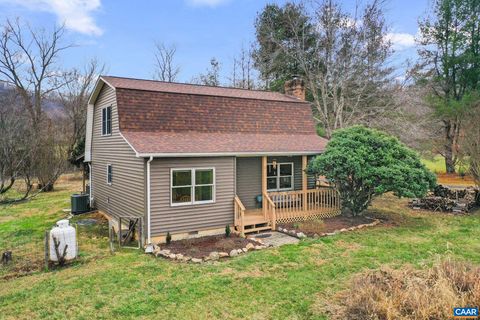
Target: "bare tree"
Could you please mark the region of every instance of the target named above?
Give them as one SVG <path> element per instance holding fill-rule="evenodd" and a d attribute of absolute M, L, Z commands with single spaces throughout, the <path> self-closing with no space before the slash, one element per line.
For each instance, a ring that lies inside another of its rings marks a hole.
<path fill-rule="evenodd" d="M 64 149 L 64 145 L 58 145 L 53 148 L 48 136 L 54 132 L 51 125 L 52 121 L 45 111 L 45 106 L 51 102 L 55 93 L 67 84 L 64 73 L 57 68 L 57 60 L 62 52 L 71 46 L 61 44 L 64 27 L 55 27 L 50 33 L 43 29 L 34 30 L 28 25 L 22 24 L 19 19 L 13 20 L 7 19 L 0 34 L 0 80 L 4 80 L 13 86 L 21 101 L 21 110 L 25 111 L 29 119 L 29 130 L 25 134 L 29 137 L 31 152 L 34 156 L 28 159 L 23 177 L 28 180 L 27 189 L 31 187 L 30 177 L 36 175 L 40 182 L 41 190 L 49 191 L 53 190 L 53 185 L 59 175 L 59 169 L 64 166 L 53 169 L 51 164 L 57 164 L 59 153 Z M 55 136 L 55 141 L 59 138 Z"/>
<path fill-rule="evenodd" d="M 53 191 L 55 183 L 62 173 L 64 173 L 67 167 L 67 163 L 68 135 L 65 135 L 61 126 L 56 125 L 56 119 L 47 119 L 42 131 L 42 136 L 37 140 L 41 146 L 36 152 L 35 157 L 35 173 L 38 180 L 38 187 L 43 191 Z"/>
<path fill-rule="evenodd" d="M 219 61 L 214 57 L 210 59 L 210 66 L 206 71 L 205 73 L 202 73 L 192 79 L 192 83 L 211 86 L 220 86 L 220 70 L 221 66 Z"/>
<path fill-rule="evenodd" d="M 238 56 L 234 56 L 233 61 L 232 72 L 229 79 L 230 81 L 230 86 L 238 88 L 250 89 L 254 89 L 256 87 L 255 80 L 255 73 L 254 64 L 252 56 L 252 50 L 250 46 L 247 50 L 243 45 Z"/>
<path fill-rule="evenodd" d="M 158 41 L 155 45 L 155 54 L 154 52 L 155 60 L 155 65 L 154 78 L 161 81 L 172 82 L 176 81 L 179 73 L 180 73 L 180 67 L 175 63 L 176 47 L 175 45 L 168 46 Z"/>
<path fill-rule="evenodd" d="M 440 138 L 442 131 L 441 125 L 433 114 L 431 108 L 424 99 L 428 92 L 425 87 L 412 84 L 399 83 L 394 88 L 392 95 L 396 108 L 386 116 L 378 119 L 376 126 L 387 132 L 398 137 L 404 143 L 425 155 L 430 155 L 436 152 L 441 142 Z"/>
<path fill-rule="evenodd" d="M 312 22 L 307 24 L 301 19 L 297 19 L 298 15 L 286 16 L 286 26 L 291 34 L 290 40 L 276 43 L 297 64 L 305 78 L 306 86 L 313 99 L 316 118 L 323 127 L 325 136 L 330 137 L 334 130 L 358 123 L 371 125 L 394 105 L 390 93 L 391 74 L 393 69 L 386 65 L 392 51 L 391 44 L 386 38 L 387 30 L 381 6 L 381 1 L 375 0 L 363 7 L 357 6 L 354 14 L 348 14 L 341 9 L 340 5 L 332 0 L 314 2 L 313 10 L 307 10 L 305 4 L 300 7 L 304 12 L 303 16 L 309 16 Z M 269 33 L 276 34 L 275 25 L 272 21 Z M 315 40 L 312 46 L 312 34 Z M 272 37 L 272 41 L 276 41 L 276 37 Z"/>
<path fill-rule="evenodd" d="M 63 81 L 66 85 L 60 90 L 58 95 L 60 104 L 67 119 L 66 124 L 65 133 L 67 136 L 67 151 L 70 162 L 74 163 L 76 158 L 83 152 L 85 133 L 86 119 L 88 99 L 91 92 L 99 75 L 103 73 L 105 69 L 105 65 L 101 64 L 97 59 L 92 59 L 81 69 L 74 68 L 70 73 L 65 75 Z"/>
<path fill-rule="evenodd" d="M 480 97 L 475 94 L 475 101 L 466 116 L 463 129 L 460 140 L 460 153 L 468 163 L 469 172 L 474 179 L 477 185 L 480 187 L 480 113 Z"/>
<path fill-rule="evenodd" d="M 8 82 L 14 85 L 23 101 L 23 105 L 30 116 L 32 128 L 37 129 L 42 122 L 43 114 L 43 101 L 50 93 L 54 92 L 66 84 L 62 80 L 62 74 L 56 67 L 56 60 L 61 52 L 70 46 L 62 46 L 60 42 L 64 32 L 64 27 L 55 27 L 51 33 L 48 33 L 44 30 L 33 30 L 29 25 L 22 25 L 19 19 L 13 21 L 7 19 L 0 37 L 0 75 Z"/>
<path fill-rule="evenodd" d="M 30 180 L 32 169 L 31 163 L 34 157 L 31 136 L 29 133 L 29 120 L 20 107 L 20 100 L 14 89 L 7 86 L 2 90 L 0 90 L 0 203 L 6 202 L 5 196 L 10 189 L 14 186 L 15 182 L 23 178 L 25 182 L 24 195 L 17 199 L 9 199 L 8 202 L 23 200 L 28 196 L 32 188 Z"/>

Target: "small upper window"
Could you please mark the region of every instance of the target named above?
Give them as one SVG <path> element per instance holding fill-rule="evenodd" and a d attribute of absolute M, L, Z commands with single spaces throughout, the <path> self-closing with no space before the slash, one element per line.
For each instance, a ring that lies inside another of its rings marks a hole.
<path fill-rule="evenodd" d="M 102 111 L 102 135 L 111 135 L 112 131 L 112 118 L 111 111 L 112 113 L 112 108 L 110 105 L 109 107 L 103 108 Z"/>
<path fill-rule="evenodd" d="M 112 166 L 113 165 L 109 164 L 107 166 L 107 184 L 111 185 L 112 183 Z"/>

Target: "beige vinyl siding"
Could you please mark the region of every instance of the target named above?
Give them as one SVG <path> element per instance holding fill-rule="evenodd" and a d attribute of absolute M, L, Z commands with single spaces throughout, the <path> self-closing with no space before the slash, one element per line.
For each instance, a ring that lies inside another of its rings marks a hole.
<path fill-rule="evenodd" d="M 165 234 L 167 231 L 173 233 L 188 232 L 225 227 L 228 224 L 233 224 L 234 217 L 233 206 L 233 202 L 235 191 L 235 157 L 210 157 L 208 158 L 160 158 L 154 159 L 151 163 L 151 230 L 152 236 L 159 236 Z M 177 206 L 171 206 L 170 201 L 171 194 L 170 185 L 171 185 L 170 176 L 171 169 L 180 168 L 211 168 L 215 168 L 215 203 Z"/>
<path fill-rule="evenodd" d="M 134 152 L 120 134 L 119 130 L 118 115 L 114 90 L 108 86 L 104 85 L 95 104 L 94 111 L 92 143 L 92 178 L 93 182 L 92 191 L 96 207 L 100 210 L 115 218 L 122 216 L 134 216 L 143 217 L 145 212 L 145 163 L 143 158 L 137 158 Z M 101 136 L 102 122 L 101 124 L 102 108 L 112 106 L 112 134 L 109 136 Z M 107 164 L 112 164 L 112 185 L 107 185 Z"/>
<path fill-rule="evenodd" d="M 244 205 L 248 209 L 252 209 L 257 207 L 255 197 L 261 194 L 261 157 L 237 157 L 237 173 L 236 171 L 237 180 L 236 193 Z M 280 156 L 278 157 L 267 157 L 268 163 L 271 163 L 275 159 L 279 163 L 293 163 L 294 167 L 294 190 L 302 190 L 302 156 Z M 315 178 L 309 175 L 308 180 L 308 188 L 310 189 L 315 187 Z"/>
<path fill-rule="evenodd" d="M 236 193 L 239 197 L 246 209 L 251 209 L 256 208 L 256 202 L 255 197 L 261 194 L 261 178 L 262 174 L 261 169 L 261 157 L 240 157 L 236 159 L 236 165 L 237 169 L 236 176 L 237 184 L 236 189 Z"/>
<path fill-rule="evenodd" d="M 307 177 L 307 181 L 308 189 L 314 189 L 316 186 L 316 181 L 315 176 L 311 175 L 308 175 Z M 307 163 L 308 163 L 317 156 L 308 156 L 307 159 Z"/>

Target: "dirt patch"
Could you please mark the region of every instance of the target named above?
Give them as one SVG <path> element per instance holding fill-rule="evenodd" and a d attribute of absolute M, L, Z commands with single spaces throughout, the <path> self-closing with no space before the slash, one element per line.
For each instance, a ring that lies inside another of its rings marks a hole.
<path fill-rule="evenodd" d="M 170 250 L 174 254 L 180 254 L 194 258 L 201 258 L 207 256 L 212 252 L 224 252 L 229 253 L 231 250 L 244 248 L 248 243 L 252 243 L 254 245 L 259 245 L 259 243 L 255 241 L 237 236 L 238 235 L 232 235 L 228 238 L 224 235 L 217 235 L 213 236 L 208 236 L 197 238 L 173 241 L 169 244 L 159 244 L 161 250 L 166 249 Z"/>
<path fill-rule="evenodd" d="M 437 174 L 437 183 L 439 184 L 457 186 L 473 186 L 476 184 L 475 183 L 472 177 L 467 175 L 463 176 L 458 174 L 450 174 L 444 173 L 442 174 Z"/>
<path fill-rule="evenodd" d="M 322 233 L 331 233 L 339 230 L 357 226 L 360 225 L 373 223 L 374 219 L 362 216 L 351 217 L 341 216 L 335 216 L 337 217 L 328 218 L 321 220 L 314 220 L 301 222 L 297 222 L 284 224 L 280 224 L 279 227 L 289 230 L 294 230 L 297 232 L 302 232 L 307 236 L 312 237 L 316 234 L 318 235 Z"/>

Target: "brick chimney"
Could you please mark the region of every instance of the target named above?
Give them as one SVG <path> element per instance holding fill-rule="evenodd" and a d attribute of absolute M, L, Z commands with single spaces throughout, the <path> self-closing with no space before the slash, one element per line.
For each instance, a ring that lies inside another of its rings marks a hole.
<path fill-rule="evenodd" d="M 297 76 L 294 76 L 292 80 L 289 80 L 284 83 L 285 94 L 297 97 L 298 99 L 305 100 L 305 85 L 303 79 Z"/>

